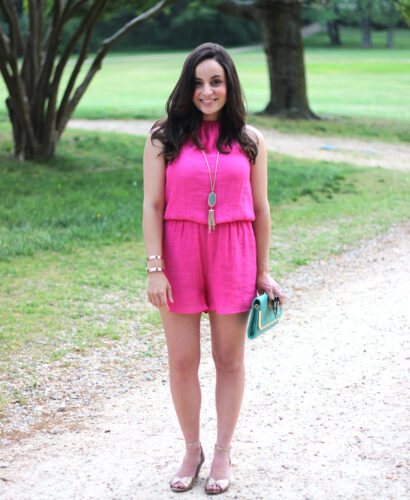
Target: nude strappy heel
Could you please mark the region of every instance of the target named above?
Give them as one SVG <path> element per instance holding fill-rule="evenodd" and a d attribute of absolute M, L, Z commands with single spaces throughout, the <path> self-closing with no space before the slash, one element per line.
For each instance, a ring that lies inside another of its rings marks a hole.
<path fill-rule="evenodd" d="M 183 477 L 175 476 L 170 482 L 170 487 L 172 491 L 177 492 L 184 492 L 188 491 L 193 488 L 194 483 L 197 479 L 201 468 L 204 462 L 205 458 L 201 443 L 198 441 L 196 442 L 186 443 L 186 446 L 189 447 L 195 446 L 199 444 L 201 448 L 201 456 L 200 461 L 196 469 L 194 476 L 187 476 Z M 177 483 L 182 483 L 183 486 L 172 486 Z"/>
<path fill-rule="evenodd" d="M 205 490 L 206 494 L 211 495 L 215 495 L 223 493 L 227 491 L 230 485 L 230 479 L 224 479 L 216 480 L 209 476 L 205 484 Z M 225 448 L 215 445 L 215 448 L 220 451 L 229 452 L 232 448 Z M 218 489 L 208 488 L 216 485 Z M 231 459 L 230 464 L 231 466 Z"/>

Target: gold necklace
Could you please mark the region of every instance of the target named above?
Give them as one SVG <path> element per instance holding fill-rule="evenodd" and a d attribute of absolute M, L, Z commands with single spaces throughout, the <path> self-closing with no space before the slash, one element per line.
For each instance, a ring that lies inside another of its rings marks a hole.
<path fill-rule="evenodd" d="M 215 220 L 215 216 L 213 207 L 215 206 L 216 202 L 216 194 L 214 191 L 216 179 L 217 170 L 219 157 L 219 150 L 218 150 L 216 162 L 215 167 L 215 172 L 213 182 L 212 179 L 211 172 L 209 164 L 204 150 L 202 150 L 203 155 L 209 171 L 211 191 L 208 196 L 208 204 L 210 208 L 208 214 L 208 220 L 209 234 L 213 228 L 214 231 L 216 226 Z"/>

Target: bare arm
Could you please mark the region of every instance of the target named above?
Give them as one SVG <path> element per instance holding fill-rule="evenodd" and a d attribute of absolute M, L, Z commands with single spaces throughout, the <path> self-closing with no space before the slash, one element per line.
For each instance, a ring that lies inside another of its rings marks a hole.
<path fill-rule="evenodd" d="M 275 294 L 279 297 L 281 306 L 283 304 L 285 297 L 278 283 L 269 275 L 269 251 L 271 232 L 271 227 L 270 208 L 267 195 L 267 154 L 265 142 L 263 135 L 256 129 L 248 127 L 258 136 L 258 153 L 254 165 L 251 166 L 251 182 L 255 215 L 255 219 L 253 226 L 256 240 L 257 254 L 257 288 L 259 292 L 266 292 L 272 300 Z"/>
<path fill-rule="evenodd" d="M 165 203 L 165 161 L 163 156 L 159 156 L 162 150 L 162 146 L 157 140 L 152 143 L 150 135 L 146 142 L 143 161 L 144 175 L 143 227 L 144 239 L 147 256 L 156 255 L 162 255 L 163 219 Z M 170 284 L 163 272 L 154 272 L 148 274 L 148 285 L 147 289 L 149 301 L 161 310 L 168 310 L 167 296 L 172 303 L 172 296 Z M 149 267 L 162 267 L 162 261 L 158 259 L 149 261 Z"/>

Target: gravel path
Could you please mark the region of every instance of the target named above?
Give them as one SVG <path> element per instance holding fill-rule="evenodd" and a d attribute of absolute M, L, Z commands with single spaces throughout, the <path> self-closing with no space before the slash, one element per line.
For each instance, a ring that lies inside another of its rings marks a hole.
<path fill-rule="evenodd" d="M 316 261 L 281 280 L 289 296 L 284 318 L 274 331 L 247 343 L 247 391 L 233 446 L 233 471 L 232 486 L 223 499 L 344 499 L 409 499 L 408 404 L 409 399 L 408 358 L 410 224 L 404 224 L 329 261 Z M 139 375 L 125 393 L 108 378 L 109 394 L 85 408 L 87 413 L 81 424 L 57 426 L 52 430 L 38 430 L 25 439 L 2 438 L 0 454 L 0 498 L 5 499 L 134 499 L 143 500 L 176 498 L 167 485 L 183 452 L 183 445 L 169 394 L 164 353 L 156 360 L 139 362 Z M 215 414 L 213 402 L 214 371 L 209 349 L 209 330 L 204 319 L 203 356 L 200 372 L 203 391 L 202 438 L 207 458 L 197 486 L 183 498 L 205 498 L 203 490 L 215 433 Z M 94 382 L 104 385 L 106 381 L 93 372 Z"/>
<path fill-rule="evenodd" d="M 271 130 L 262 130 L 269 150 L 299 158 L 308 158 L 326 161 L 345 162 L 364 167 L 378 167 L 410 171 L 410 146 L 403 144 L 391 144 L 382 142 L 349 138 L 331 137 L 321 137 L 298 134 L 286 134 Z M 113 131 L 139 135 L 147 135 L 153 123 L 153 120 L 70 120 L 68 128 L 91 130 Z"/>

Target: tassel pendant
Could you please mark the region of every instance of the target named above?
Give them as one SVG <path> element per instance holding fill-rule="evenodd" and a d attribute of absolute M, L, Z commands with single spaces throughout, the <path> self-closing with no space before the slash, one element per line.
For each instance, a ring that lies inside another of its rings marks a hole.
<path fill-rule="evenodd" d="M 214 231 L 216 226 L 215 222 L 215 218 L 214 211 L 211 207 L 209 210 L 208 217 L 208 222 L 209 232 L 210 234 L 213 228 Z"/>

